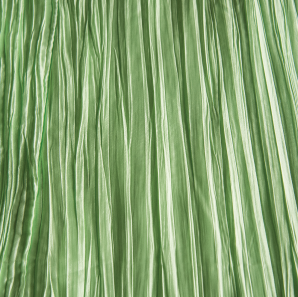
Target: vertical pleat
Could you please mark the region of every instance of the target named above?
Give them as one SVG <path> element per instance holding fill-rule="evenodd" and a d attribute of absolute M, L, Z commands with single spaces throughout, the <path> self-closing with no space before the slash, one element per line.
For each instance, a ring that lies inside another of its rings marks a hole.
<path fill-rule="evenodd" d="M 191 0 L 95 0 L 2 0 L 0 4 L 0 296 L 282 296 L 296 296 L 298 292 L 298 85 L 297 0 L 225 0 L 221 1 Z"/>

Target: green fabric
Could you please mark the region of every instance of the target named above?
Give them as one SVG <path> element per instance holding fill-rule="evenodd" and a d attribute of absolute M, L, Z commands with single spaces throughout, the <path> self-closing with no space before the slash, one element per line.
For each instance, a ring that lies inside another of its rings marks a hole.
<path fill-rule="evenodd" d="M 0 15 L 0 296 L 108 296 L 179 296 L 183 297 L 200 296 L 298 296 L 298 215 L 297 208 L 298 186 L 298 0 L 1 0 Z"/>

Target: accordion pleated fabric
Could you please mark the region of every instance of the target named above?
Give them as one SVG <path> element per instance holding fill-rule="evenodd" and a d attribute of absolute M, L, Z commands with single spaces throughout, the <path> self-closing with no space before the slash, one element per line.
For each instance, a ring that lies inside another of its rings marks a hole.
<path fill-rule="evenodd" d="M 1 0 L 0 11 L 0 296 L 108 296 L 168 296 L 172 297 L 211 296 L 298 296 L 298 54 L 298 0 Z"/>

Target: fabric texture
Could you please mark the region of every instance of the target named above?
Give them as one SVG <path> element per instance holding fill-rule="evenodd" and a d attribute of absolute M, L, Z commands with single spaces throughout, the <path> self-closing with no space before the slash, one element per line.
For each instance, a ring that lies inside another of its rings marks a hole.
<path fill-rule="evenodd" d="M 173 297 L 212 296 L 298 296 L 298 214 L 297 210 L 298 180 L 298 0 L 1 0 L 0 11 L 0 296 L 108 296 L 168 296 Z"/>

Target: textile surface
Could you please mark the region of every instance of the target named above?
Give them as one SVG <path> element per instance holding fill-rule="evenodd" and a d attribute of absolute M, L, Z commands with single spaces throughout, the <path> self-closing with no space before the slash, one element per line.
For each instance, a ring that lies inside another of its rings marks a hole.
<path fill-rule="evenodd" d="M 0 296 L 108 296 L 179 296 L 183 297 L 200 296 L 298 296 L 298 215 L 297 208 L 298 184 L 298 0 L 1 0 L 0 15 Z"/>

